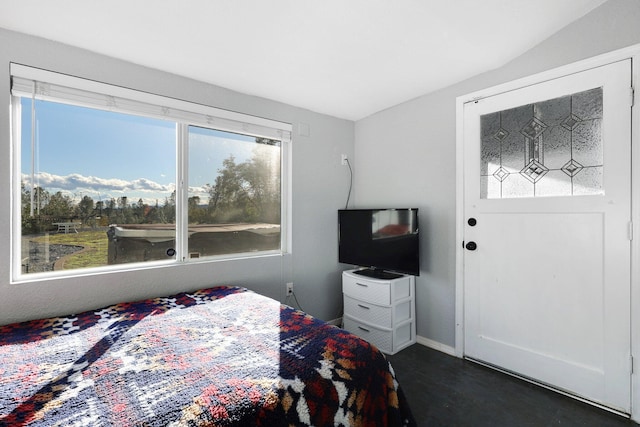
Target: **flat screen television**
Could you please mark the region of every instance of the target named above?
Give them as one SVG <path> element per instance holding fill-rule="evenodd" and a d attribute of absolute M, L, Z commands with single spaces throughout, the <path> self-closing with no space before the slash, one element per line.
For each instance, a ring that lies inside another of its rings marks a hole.
<path fill-rule="evenodd" d="M 397 273 L 407 274 L 416 276 L 420 275 L 419 258 L 419 241 L 418 208 L 401 208 L 399 209 L 351 209 L 338 211 L 339 235 L 339 262 L 367 268 L 355 272 L 366 276 L 387 279 L 400 277 Z"/>

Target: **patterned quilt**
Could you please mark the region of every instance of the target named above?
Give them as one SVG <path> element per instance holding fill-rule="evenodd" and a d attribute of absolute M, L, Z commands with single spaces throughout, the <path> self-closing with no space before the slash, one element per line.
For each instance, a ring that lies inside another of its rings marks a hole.
<path fill-rule="evenodd" d="M 132 303 L 123 303 L 71 316 L 32 321 L 0 327 L 0 426 L 368 426 L 403 426 L 415 423 L 389 363 L 375 347 L 347 332 L 264 296 L 236 287 L 218 287 Z"/>

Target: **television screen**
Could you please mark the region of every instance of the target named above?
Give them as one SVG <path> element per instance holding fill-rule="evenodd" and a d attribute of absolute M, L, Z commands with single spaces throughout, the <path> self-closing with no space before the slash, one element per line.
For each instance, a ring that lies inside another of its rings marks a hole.
<path fill-rule="evenodd" d="M 339 233 L 339 262 L 369 268 L 360 273 L 373 277 L 388 277 L 393 275 L 386 274 L 384 270 L 418 276 L 420 272 L 419 263 L 419 241 L 418 208 L 404 209 L 355 209 L 338 211 Z"/>

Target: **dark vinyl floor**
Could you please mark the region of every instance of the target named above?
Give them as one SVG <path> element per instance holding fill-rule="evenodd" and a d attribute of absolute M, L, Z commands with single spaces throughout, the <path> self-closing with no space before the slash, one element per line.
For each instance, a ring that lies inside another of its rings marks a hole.
<path fill-rule="evenodd" d="M 600 427 L 639 426 L 626 418 L 474 363 L 447 355 L 447 354 L 416 344 L 389 358 L 419 426 L 596 426 Z"/>

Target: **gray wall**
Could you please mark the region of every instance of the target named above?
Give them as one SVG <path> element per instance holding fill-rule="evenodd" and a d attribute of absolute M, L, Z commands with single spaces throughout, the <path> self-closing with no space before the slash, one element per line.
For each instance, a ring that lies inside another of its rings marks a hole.
<path fill-rule="evenodd" d="M 631 45 L 640 43 L 640 0 L 610 0 L 601 6 L 563 29 L 537 46 L 504 66 L 434 93 L 426 95 L 373 115 L 356 122 L 355 137 L 355 205 L 359 207 L 388 206 L 415 206 L 420 208 L 422 274 L 416 281 L 417 335 L 450 347 L 455 347 L 455 251 L 457 243 L 455 237 L 456 193 L 455 180 L 456 128 L 455 105 L 456 97 L 479 90 Z"/>
<path fill-rule="evenodd" d="M 340 154 L 345 153 L 353 158 L 354 123 L 268 100 L 243 94 L 41 39 L 0 29 L 0 93 L 4 94 L 5 106 L 0 109 L 0 183 L 0 239 L 3 243 L 0 247 L 0 324 L 29 319 L 77 312 L 117 302 L 156 296 L 218 284 L 235 284 L 244 286 L 283 301 L 285 283 L 293 280 L 299 303 L 310 313 L 327 320 L 339 317 L 342 303 L 340 277 L 341 266 L 337 263 L 337 209 L 344 205 L 349 183 L 348 169 L 340 165 Z M 10 161 L 9 62 L 14 62 L 153 93 L 294 124 L 292 149 L 293 223 L 292 255 L 274 256 L 157 268 L 15 284 L 10 284 Z M 308 127 L 310 136 L 301 136 L 298 132 L 300 123 Z"/>

